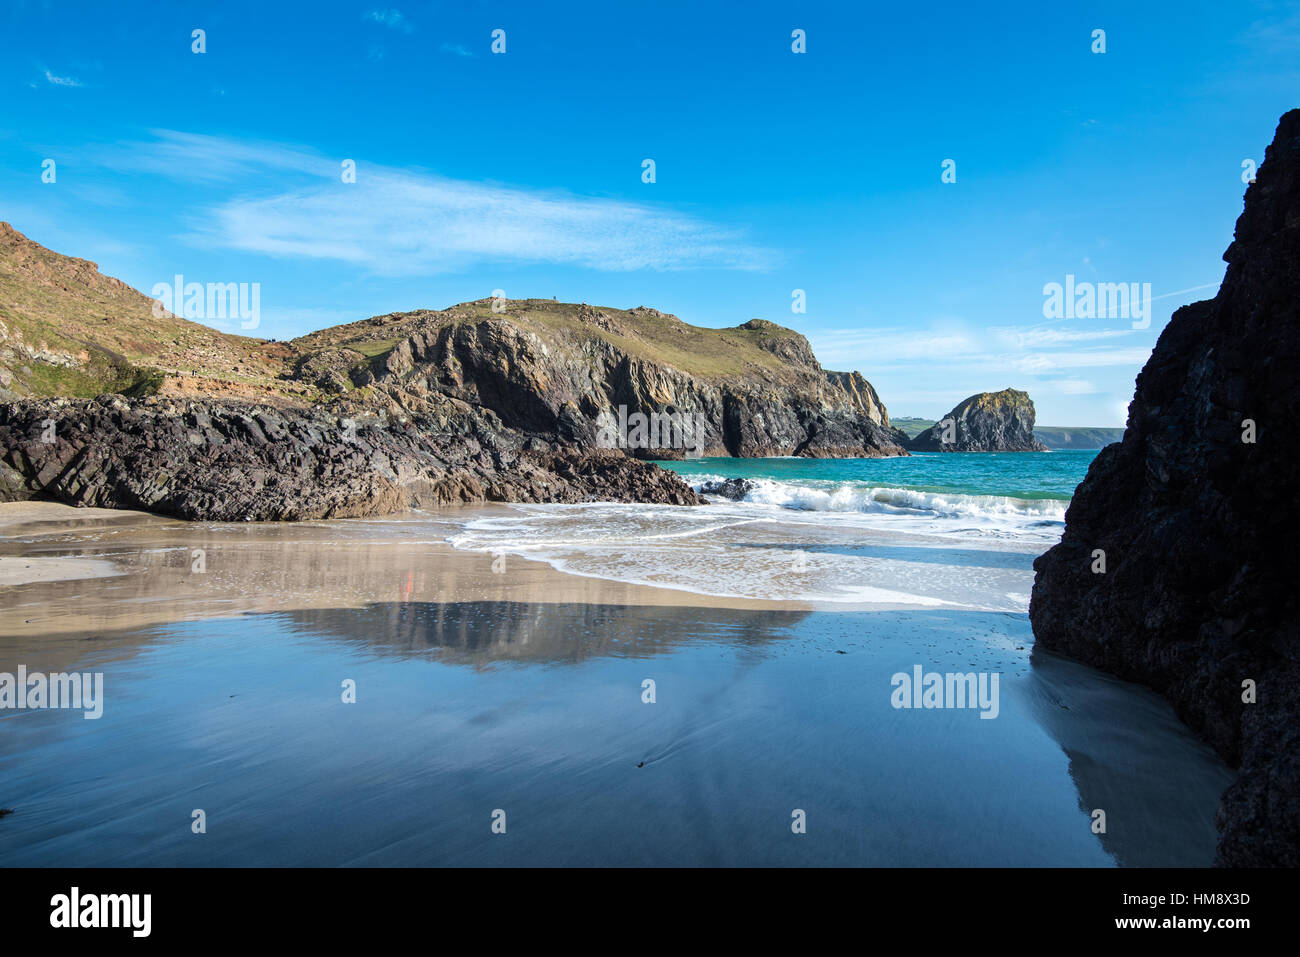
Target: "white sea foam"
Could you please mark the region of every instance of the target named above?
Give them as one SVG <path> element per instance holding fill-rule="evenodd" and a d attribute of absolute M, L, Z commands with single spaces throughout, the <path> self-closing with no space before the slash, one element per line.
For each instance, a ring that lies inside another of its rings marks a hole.
<path fill-rule="evenodd" d="M 447 541 L 456 548 L 512 554 L 545 562 L 566 573 L 722 597 L 894 607 L 928 607 L 1025 613 L 1033 578 L 1032 559 L 1059 539 L 1065 502 L 943 493 L 838 483 L 796 484 L 760 479 L 743 502 L 720 499 L 706 507 L 593 503 L 581 505 L 517 505 L 509 515 L 464 520 Z"/>
<path fill-rule="evenodd" d="M 754 487 L 742 501 L 747 503 L 770 505 L 795 510 L 879 513 L 902 512 L 927 513 L 935 516 L 952 518 L 1001 519 L 1063 522 L 1068 503 L 1057 499 L 1031 499 L 1007 496 L 966 494 L 863 485 L 856 483 L 789 483 L 766 479 L 754 479 Z M 698 492 L 706 482 L 721 480 L 711 476 L 698 478 L 693 484 Z"/>

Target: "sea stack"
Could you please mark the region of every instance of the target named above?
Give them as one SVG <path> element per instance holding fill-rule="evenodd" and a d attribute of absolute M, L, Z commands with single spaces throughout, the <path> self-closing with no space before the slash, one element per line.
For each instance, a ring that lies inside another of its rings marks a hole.
<path fill-rule="evenodd" d="M 1300 522 L 1300 457 L 1293 448 L 1300 403 L 1300 109 L 1283 115 L 1223 258 L 1229 265 L 1217 297 L 1175 311 L 1139 377 L 1124 439 L 1100 452 L 1069 506 L 1062 542 L 1037 560 L 1030 615 L 1039 647 L 1068 655 L 1159 691 L 1240 775 L 1222 798 L 1216 821 L 1220 834 L 1217 863 L 1229 866 L 1300 865 L 1300 588 L 1300 554 L 1294 541 Z"/>
<path fill-rule="evenodd" d="M 1026 392 L 1008 388 L 1000 392 L 976 394 L 962 401 L 943 418 L 908 442 L 907 447 L 913 451 L 966 452 L 1034 451 L 1039 453 L 1048 449 L 1034 437 L 1035 411 L 1033 403 Z"/>

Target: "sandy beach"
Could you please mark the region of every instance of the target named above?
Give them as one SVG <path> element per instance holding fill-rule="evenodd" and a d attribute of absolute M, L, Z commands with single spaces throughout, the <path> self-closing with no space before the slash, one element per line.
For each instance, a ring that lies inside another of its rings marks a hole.
<path fill-rule="evenodd" d="M 686 594 L 675 590 L 623 584 L 557 572 L 544 563 L 508 558 L 493 571 L 494 556 L 457 551 L 440 539 L 451 531 L 450 519 L 491 518 L 512 514 L 506 506 L 462 507 L 422 516 L 417 533 L 407 541 L 397 535 L 413 522 L 411 514 L 359 521 L 297 523 L 193 524 L 141 512 L 76 508 L 48 502 L 0 503 L 0 561 L 1 585 L 29 587 L 7 593 L 0 614 L 0 634 L 53 636 L 137 628 L 154 624 L 236 613 L 361 606 L 372 602 L 445 600 L 608 603 L 702 607 L 811 607 L 806 603 L 766 602 Z M 393 538 L 374 534 L 376 527 L 393 529 Z M 446 532 L 435 526 L 447 521 Z"/>
<path fill-rule="evenodd" d="M 0 672 L 103 672 L 106 702 L 99 720 L 56 709 L 0 712 L 0 806 L 16 809 L 0 823 L 0 858 L 10 863 L 151 864 L 942 864 L 1013 865 L 1207 864 L 1214 851 L 1213 811 L 1231 773 L 1152 694 L 1071 662 L 1035 651 L 1025 615 L 954 608 L 914 608 L 721 598 L 558 571 L 546 562 L 453 548 L 443 542 L 469 523 L 510 517 L 507 506 L 300 525 L 191 525 L 149 515 L 26 503 L 0 506 L 0 559 L 39 579 L 5 586 L 0 622 Z M 916 668 L 1000 675 L 996 721 L 969 710 L 901 710 L 891 705 L 891 676 Z M 508 810 L 512 841 L 496 841 L 487 824 L 494 809 Z M 202 839 L 189 830 L 192 811 L 203 808 L 212 826 Z M 810 823 L 795 839 L 790 816 L 800 810 Z M 1107 811 L 1107 832 L 1093 833 L 1092 813 Z M 341 702 L 343 682 L 354 681 L 356 703 Z"/>

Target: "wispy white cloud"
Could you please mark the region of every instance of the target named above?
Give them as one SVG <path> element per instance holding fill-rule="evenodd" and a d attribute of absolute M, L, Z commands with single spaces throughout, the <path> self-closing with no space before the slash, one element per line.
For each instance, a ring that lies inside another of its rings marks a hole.
<path fill-rule="evenodd" d="M 50 70 L 46 69 L 44 73 L 45 78 L 50 84 L 63 87 L 81 87 L 85 85 L 77 78 L 70 76 L 60 76 L 53 74 Z"/>
<path fill-rule="evenodd" d="M 1142 366 L 1150 356 L 1152 347 L 1133 347 L 1129 348 L 1097 349 L 1048 353 L 1039 352 L 1013 357 L 1011 361 L 1015 368 L 1025 372 L 1039 373 L 1061 369 L 1090 368 L 1117 366 Z"/>
<path fill-rule="evenodd" d="M 967 331 L 953 327 L 922 328 L 884 327 L 875 329 L 829 330 L 809 335 L 816 353 L 826 363 L 848 358 L 868 360 L 873 367 L 903 361 L 934 359 L 954 359 L 978 353 L 980 349 L 977 339 Z"/>
<path fill-rule="evenodd" d="M 440 47 L 441 52 L 453 54 L 462 57 L 474 57 L 473 53 L 461 44 L 443 43 Z"/>
<path fill-rule="evenodd" d="M 1138 333 L 1130 329 L 1062 328 L 1036 323 L 1023 326 L 984 327 L 954 316 L 906 327 L 809 332 L 816 353 L 828 368 L 858 368 L 881 389 L 893 414 L 920 413 L 939 414 L 970 394 L 1011 385 L 1046 401 L 1038 420 L 1049 421 L 1047 409 L 1067 418 L 1081 401 L 1094 411 L 1084 417 L 1115 425 L 1112 409 L 1118 402 L 1118 394 L 1131 392 L 1131 375 L 1149 359 L 1150 346 L 1105 345 Z M 1084 369 L 1097 369 L 1097 380 L 1077 373 Z"/>
<path fill-rule="evenodd" d="M 264 141 L 241 141 L 209 135 L 155 129 L 154 140 L 86 150 L 88 158 L 106 167 L 216 186 L 224 183 L 234 188 L 250 180 L 260 171 L 276 170 L 316 177 L 337 176 L 338 162 L 299 149 Z"/>
<path fill-rule="evenodd" d="M 1291 54 L 1300 46 L 1300 10 L 1274 19 L 1263 19 L 1254 21 L 1248 25 L 1241 35 L 1242 40 L 1249 46 L 1262 48 L 1269 52 L 1285 52 Z"/>
<path fill-rule="evenodd" d="M 599 270 L 761 269 L 774 260 L 773 252 L 745 242 L 742 232 L 659 206 L 545 190 L 455 179 L 432 173 L 358 163 L 355 183 L 342 183 L 340 162 L 304 149 L 271 143 L 245 143 L 203 135 L 158 131 L 156 141 L 119 147 L 106 154 L 119 169 L 130 168 L 237 189 L 275 182 L 258 193 L 237 194 L 195 215 L 196 238 L 210 244 L 273 256 L 296 257 L 343 262 L 383 276 L 422 275 L 491 262 L 570 264 Z"/>
<path fill-rule="evenodd" d="M 415 29 L 399 9 L 375 9 L 367 12 L 363 18 L 370 21 L 375 22 L 392 29 L 396 29 L 409 34 Z"/>
<path fill-rule="evenodd" d="M 1150 353 L 1150 347 L 1080 348 L 1079 344 L 1116 339 L 1135 334 L 1133 329 L 1066 329 L 1043 326 L 980 328 L 954 318 L 926 326 L 824 331 L 809 333 L 816 353 L 830 364 L 858 363 L 872 369 L 918 365 L 979 367 L 993 373 L 1028 373 L 1038 375 L 1066 369 L 1144 364 Z"/>
<path fill-rule="evenodd" d="M 1033 327 L 1028 329 L 1000 328 L 992 331 L 1003 342 L 1009 346 L 1020 349 L 1047 346 L 1067 345 L 1082 342 L 1119 338 L 1134 335 L 1135 329 L 1105 329 L 1083 330 L 1046 327 Z"/>

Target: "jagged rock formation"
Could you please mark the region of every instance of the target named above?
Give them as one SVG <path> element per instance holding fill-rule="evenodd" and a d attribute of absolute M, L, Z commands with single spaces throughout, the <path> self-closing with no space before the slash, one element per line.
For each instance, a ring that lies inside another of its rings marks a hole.
<path fill-rule="evenodd" d="M 290 408 L 321 404 L 341 416 L 395 416 L 443 418 L 447 401 L 463 402 L 495 415 L 502 426 L 548 443 L 596 447 L 602 418 L 651 414 L 685 416 L 701 424 L 693 452 L 737 456 L 794 455 L 821 457 L 903 455 L 882 402 L 861 374 L 823 371 L 804 336 L 758 318 L 731 329 L 702 329 L 645 306 L 624 310 L 543 300 L 482 300 L 441 310 L 392 314 L 325 329 L 285 344 L 227 334 L 161 311 L 152 300 L 97 270 L 96 264 L 54 253 L 0 223 L 0 398 L 94 396 L 104 393 L 250 401 Z M 624 450 L 644 458 L 673 458 L 686 452 L 679 447 L 635 447 Z"/>
<path fill-rule="evenodd" d="M 734 501 L 743 500 L 746 495 L 756 487 L 756 483 L 742 478 L 731 478 L 720 481 L 709 481 L 702 484 L 699 491 L 705 495 L 718 495 Z"/>
<path fill-rule="evenodd" d="M 623 310 L 542 300 L 483 300 L 446 309 L 379 316 L 280 343 L 230 335 L 175 316 L 89 262 L 56 254 L 0 223 L 0 402 L 0 457 L 0 499 L 42 495 L 77 504 L 134 507 L 195 519 L 294 519 L 377 514 L 415 505 L 490 500 L 576 502 L 596 499 L 696 504 L 701 499 L 673 474 L 631 460 L 691 455 L 902 456 L 883 403 L 861 374 L 823 371 L 804 336 L 759 318 L 730 329 L 703 329 L 647 307 Z M 637 419 L 652 419 L 648 431 L 626 426 Z"/>
<path fill-rule="evenodd" d="M 1071 501 L 1062 542 L 1038 559 L 1030 613 L 1039 646 L 1066 654 L 1157 690 L 1240 774 L 1223 796 L 1217 819 L 1220 832 L 1218 863 L 1231 866 L 1300 864 L 1300 566 L 1295 537 L 1300 524 L 1300 458 L 1294 450 L 1293 430 L 1300 414 L 1300 109 L 1285 114 L 1253 184 L 1224 258 L 1229 265 L 1217 297 L 1178 309 L 1139 376 L 1123 442 L 1103 448 Z M 1094 572 L 1102 552 L 1105 572 Z"/>
<path fill-rule="evenodd" d="M 702 329 L 650 309 L 614 310 L 536 300 L 486 300 L 441 311 L 394 314 L 324 331 L 293 342 L 311 362 L 344 349 L 374 358 L 353 364 L 348 373 L 356 389 L 340 397 L 341 406 L 357 412 L 415 412 L 449 397 L 494 412 L 505 426 L 581 446 L 596 446 L 602 422 L 621 421 L 635 414 L 679 415 L 699 425 L 689 450 L 694 454 L 744 456 L 868 457 L 906 454 L 890 430 L 887 411 L 869 382 L 859 374 L 823 371 L 804 336 L 758 318 L 728 330 Z M 686 446 L 629 444 L 627 451 L 644 458 L 674 458 L 686 453 Z"/>
<path fill-rule="evenodd" d="M 1048 451 L 1034 435 L 1035 409 L 1027 393 L 1009 388 L 997 393 L 980 393 L 964 400 L 933 426 L 923 431 L 906 443 L 907 448 L 914 451 L 986 452 L 1011 451 Z"/>
<path fill-rule="evenodd" d="M 343 420 L 322 412 L 233 403 L 176 401 L 159 397 L 133 401 L 106 395 L 93 400 L 30 400 L 0 405 L 0 499 L 21 499 L 39 495 L 76 505 L 141 509 L 186 519 L 232 521 L 326 519 L 389 513 L 415 507 L 481 501 L 560 502 L 607 501 L 700 504 L 699 496 L 673 473 L 614 451 L 555 451 L 502 430 L 492 417 L 463 407 L 451 433 L 440 430 L 448 423 L 417 419 L 380 424 Z"/>

